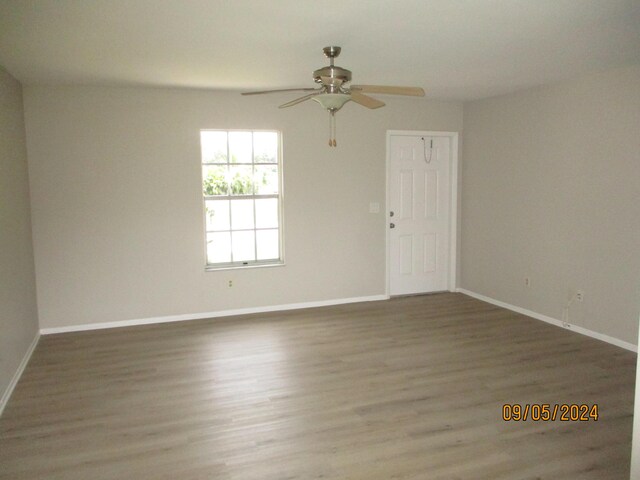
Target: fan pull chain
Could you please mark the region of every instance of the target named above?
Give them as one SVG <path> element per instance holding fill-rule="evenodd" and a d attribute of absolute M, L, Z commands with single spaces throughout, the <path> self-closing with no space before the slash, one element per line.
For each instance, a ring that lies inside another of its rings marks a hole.
<path fill-rule="evenodd" d="M 329 123 L 330 137 L 328 143 L 330 147 L 336 147 L 337 143 L 335 137 L 336 128 L 335 125 L 335 111 L 330 110 L 329 113 L 330 117 L 329 118 Z"/>
<path fill-rule="evenodd" d="M 333 142 L 333 147 L 336 147 L 336 128 L 335 111 L 332 111 L 331 114 L 333 122 L 333 130 L 332 135 L 333 139 L 332 144 Z"/>

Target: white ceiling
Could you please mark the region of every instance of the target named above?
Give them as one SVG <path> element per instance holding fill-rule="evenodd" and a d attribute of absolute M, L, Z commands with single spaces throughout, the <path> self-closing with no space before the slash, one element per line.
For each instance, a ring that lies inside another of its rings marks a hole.
<path fill-rule="evenodd" d="M 430 98 L 467 100 L 500 94 L 585 73 L 640 62 L 640 0 L 215 0 L 1 0 L 0 5 L 0 63 L 24 84 L 150 85 L 222 89 L 258 89 L 314 86 L 310 72 L 327 64 L 321 47 L 338 44 L 343 50 L 336 64 L 353 71 L 353 83 L 423 86 Z"/>

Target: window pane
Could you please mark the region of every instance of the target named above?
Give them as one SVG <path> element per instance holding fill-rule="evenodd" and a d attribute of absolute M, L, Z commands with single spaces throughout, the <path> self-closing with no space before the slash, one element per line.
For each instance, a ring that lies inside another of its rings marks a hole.
<path fill-rule="evenodd" d="M 201 140 L 202 162 L 205 163 L 226 163 L 227 159 L 227 133 L 223 131 L 201 131 Z"/>
<path fill-rule="evenodd" d="M 253 174 L 251 166 L 243 166 L 233 165 L 229 167 L 230 169 L 230 174 L 231 194 L 236 195 L 253 195 Z"/>
<path fill-rule="evenodd" d="M 279 246 L 278 229 L 272 230 L 261 230 L 256 232 L 257 250 L 257 260 L 279 259 Z"/>
<path fill-rule="evenodd" d="M 203 194 L 212 196 L 217 195 L 228 195 L 228 185 L 227 176 L 228 166 L 203 166 Z"/>
<path fill-rule="evenodd" d="M 229 200 L 207 200 L 205 203 L 206 231 L 225 230 L 230 230 L 230 225 Z"/>
<path fill-rule="evenodd" d="M 227 263 L 231 261 L 231 249 L 230 234 L 228 231 L 223 233 L 207 233 L 207 263 L 211 264 L 216 263 Z"/>
<path fill-rule="evenodd" d="M 240 232 L 232 232 L 232 242 L 233 258 L 234 262 L 245 261 L 255 261 L 255 236 L 254 231 L 242 231 Z"/>
<path fill-rule="evenodd" d="M 241 229 L 254 229 L 254 221 L 253 200 L 231 200 L 231 217 L 232 229 L 236 230 Z"/>
<path fill-rule="evenodd" d="M 278 145 L 278 137 L 276 132 L 254 132 L 254 162 L 259 163 L 277 163 Z"/>
<path fill-rule="evenodd" d="M 278 228 L 278 198 L 271 198 L 269 199 L 258 199 L 255 201 L 256 217 L 255 215 L 256 223 L 256 228 Z"/>
<path fill-rule="evenodd" d="M 256 194 L 278 194 L 278 174 L 277 165 L 260 165 L 255 167 L 254 181 L 255 181 Z"/>
<path fill-rule="evenodd" d="M 252 132 L 229 132 L 229 145 L 230 163 L 252 163 Z"/>

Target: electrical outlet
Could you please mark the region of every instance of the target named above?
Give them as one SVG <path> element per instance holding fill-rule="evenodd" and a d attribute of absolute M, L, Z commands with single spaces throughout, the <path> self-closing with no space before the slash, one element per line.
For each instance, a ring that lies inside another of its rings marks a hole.
<path fill-rule="evenodd" d="M 228 280 L 228 286 L 229 288 L 233 287 L 233 282 L 232 280 Z"/>
<path fill-rule="evenodd" d="M 529 277 L 525 277 L 524 280 L 524 284 L 526 287 L 530 287 L 531 284 L 530 279 Z"/>
<path fill-rule="evenodd" d="M 580 302 L 583 302 L 584 298 L 584 292 L 580 290 L 576 291 L 576 300 Z"/>

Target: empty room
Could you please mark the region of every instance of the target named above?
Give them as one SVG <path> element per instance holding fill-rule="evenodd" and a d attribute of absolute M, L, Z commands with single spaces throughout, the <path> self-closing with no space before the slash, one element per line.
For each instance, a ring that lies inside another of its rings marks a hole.
<path fill-rule="evenodd" d="M 273 480 L 640 479 L 640 396 L 635 393 L 640 299 L 640 0 L 387 0 L 324 2 L 305 0 L 4 0 L 0 2 L 0 480 L 169 479 Z"/>

